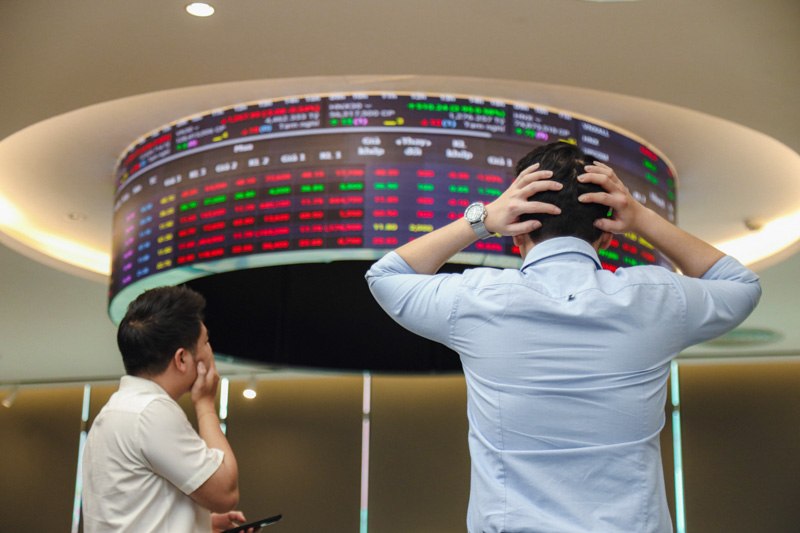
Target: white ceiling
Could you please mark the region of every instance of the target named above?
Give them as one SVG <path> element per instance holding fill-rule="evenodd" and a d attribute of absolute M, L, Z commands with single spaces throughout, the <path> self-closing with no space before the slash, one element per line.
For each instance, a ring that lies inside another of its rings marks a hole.
<path fill-rule="evenodd" d="M 133 2 L 29 0 L 0 3 L 0 191 L 31 224 L 101 252 L 109 251 L 114 162 L 127 145 L 163 123 L 213 107 L 269 97 L 330 90 L 414 88 L 478 94 L 552 105 L 615 123 L 657 145 L 675 165 L 680 177 L 679 224 L 713 242 L 746 232 L 742 220 L 754 217 L 769 220 L 800 209 L 800 107 L 796 93 L 800 85 L 800 3 L 795 0 L 730 1 L 644 0 L 637 2 L 600 3 L 577 0 L 428 1 L 217 0 L 217 14 L 205 20 L 184 13 L 184 2 L 155 0 Z M 0 383 L 113 378 L 123 372 L 106 311 L 106 289 L 102 275 L 88 273 L 43 256 L 10 230 L 0 235 Z M 780 264 L 761 263 L 763 303 L 743 326 L 777 330 L 784 338 L 771 344 L 731 348 L 697 347 L 693 355 L 757 355 L 762 357 L 800 353 L 800 328 L 796 328 L 800 255 L 782 254 Z M 67 220 L 68 212 L 84 213 L 86 221 Z"/>

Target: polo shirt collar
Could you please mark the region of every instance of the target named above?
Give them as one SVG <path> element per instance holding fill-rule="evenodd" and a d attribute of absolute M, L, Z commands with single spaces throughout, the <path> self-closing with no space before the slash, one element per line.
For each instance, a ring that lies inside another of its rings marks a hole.
<path fill-rule="evenodd" d="M 546 240 L 535 245 L 529 252 L 523 261 L 522 270 L 535 263 L 545 261 L 560 255 L 569 254 L 574 254 L 577 256 L 573 260 L 594 262 L 596 270 L 602 270 L 602 265 L 596 252 L 592 246 L 582 239 L 574 237 L 557 237 Z"/>
<path fill-rule="evenodd" d="M 151 393 L 168 395 L 160 385 L 149 379 L 131 375 L 123 375 L 120 380 L 120 389 L 131 390 L 146 391 Z"/>

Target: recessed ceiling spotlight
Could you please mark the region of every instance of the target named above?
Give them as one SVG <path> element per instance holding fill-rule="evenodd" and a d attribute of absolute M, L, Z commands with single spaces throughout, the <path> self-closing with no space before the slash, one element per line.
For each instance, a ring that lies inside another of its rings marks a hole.
<path fill-rule="evenodd" d="M 76 212 L 71 212 L 66 215 L 67 219 L 73 221 L 83 221 L 87 219 L 87 216 L 84 214 Z"/>
<path fill-rule="evenodd" d="M 214 8 L 210 5 L 206 3 L 198 2 L 194 2 L 186 6 L 186 11 L 192 15 L 199 17 L 206 17 L 211 16 L 215 12 Z"/>

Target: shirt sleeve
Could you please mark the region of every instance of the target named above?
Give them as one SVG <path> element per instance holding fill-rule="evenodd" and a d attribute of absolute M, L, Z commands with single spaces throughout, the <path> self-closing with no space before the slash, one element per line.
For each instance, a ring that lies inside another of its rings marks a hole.
<path fill-rule="evenodd" d="M 434 275 L 418 274 L 395 252 L 390 252 L 371 267 L 366 276 L 372 295 L 388 315 L 405 328 L 421 336 L 449 346 L 451 318 L 461 282 L 461 274 L 438 274 Z"/>
<path fill-rule="evenodd" d="M 713 265 L 701 278 L 692 278 L 684 276 L 676 276 L 678 283 L 682 286 L 686 300 L 686 324 L 685 347 L 715 338 L 735 328 L 749 316 L 760 300 L 761 290 L 757 275 L 730 256 L 726 256 Z"/>
<path fill-rule="evenodd" d="M 209 448 L 189 422 L 184 412 L 175 402 L 155 400 L 140 414 L 140 447 L 144 459 L 149 465 L 151 470 L 169 481 L 184 493 L 188 495 L 195 491 L 213 475 L 222 463 L 224 452 L 217 449 Z"/>

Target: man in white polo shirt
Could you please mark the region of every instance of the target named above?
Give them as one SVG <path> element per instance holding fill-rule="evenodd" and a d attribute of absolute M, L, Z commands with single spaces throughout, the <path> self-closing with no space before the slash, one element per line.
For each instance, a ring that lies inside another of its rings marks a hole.
<path fill-rule="evenodd" d="M 232 510 L 238 502 L 238 469 L 235 456 L 222 430 L 214 405 L 219 377 L 203 319 L 204 297 L 186 287 L 162 287 L 147 291 L 131 303 L 118 329 L 117 339 L 127 375 L 122 377 L 119 388 L 95 419 L 88 436 L 83 458 L 83 515 L 85 532 L 202 532 L 221 531 L 246 520 L 241 512 Z M 177 401 L 188 391 L 191 397 L 197 417 L 199 433 L 191 425 Z"/>

